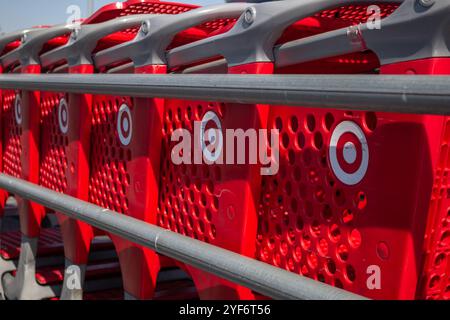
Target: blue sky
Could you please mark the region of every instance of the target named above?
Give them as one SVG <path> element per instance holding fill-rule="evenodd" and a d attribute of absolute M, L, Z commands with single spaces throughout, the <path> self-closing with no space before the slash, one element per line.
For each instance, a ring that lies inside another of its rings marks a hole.
<path fill-rule="evenodd" d="M 56 24 L 65 22 L 70 15 L 66 12 L 69 6 L 76 5 L 80 7 L 82 17 L 86 17 L 87 4 L 87 0 L 0 0 L 0 33 L 13 31 L 37 25 L 50 24 Z M 178 0 L 178 2 L 202 5 L 221 3 L 225 1 L 221 0 Z M 106 4 L 114 2 L 113 0 L 95 0 L 95 10 Z"/>

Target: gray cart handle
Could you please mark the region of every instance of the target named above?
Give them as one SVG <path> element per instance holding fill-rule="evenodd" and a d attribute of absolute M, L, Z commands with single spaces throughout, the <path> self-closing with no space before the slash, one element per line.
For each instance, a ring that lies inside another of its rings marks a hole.
<path fill-rule="evenodd" d="M 150 14 L 146 14 L 142 15 L 131 15 L 110 20 L 102 23 L 94 24 L 81 25 L 81 28 L 74 29 L 71 35 L 69 42 L 64 46 L 55 49 L 42 55 L 40 59 L 43 67 L 48 67 L 62 60 L 67 60 L 69 66 L 73 66 L 93 63 L 91 55 L 99 40 L 106 36 L 129 28 L 138 26 L 154 15 Z"/>
<path fill-rule="evenodd" d="M 156 65 L 166 65 L 166 51 L 175 36 L 180 32 L 203 23 L 219 19 L 230 18 L 236 18 L 240 16 L 249 5 L 241 2 L 232 4 L 209 6 L 196 9 L 177 15 L 158 15 L 150 18 L 144 22 L 139 33 L 134 40 L 105 50 L 95 55 L 94 60 L 97 67 L 105 66 L 115 62 L 130 59 L 134 62 L 135 66 Z"/>
<path fill-rule="evenodd" d="M 27 28 L 29 29 L 25 29 L 17 31 L 12 32 L 0 37 L 0 54 L 4 50 L 7 45 L 13 42 L 17 41 L 21 41 L 25 39 L 28 36 L 34 33 L 38 30 L 41 30 L 37 28 Z"/>
<path fill-rule="evenodd" d="M 174 49 L 169 52 L 167 58 L 170 66 L 175 67 L 193 63 L 219 55 L 224 56 L 230 66 L 258 62 L 270 62 L 274 60 L 273 49 L 274 45 L 287 27 L 300 20 L 311 16 L 322 11 L 337 8 L 343 6 L 362 4 L 362 5 L 403 3 L 403 0 L 303 0 L 286 0 L 279 2 L 268 2 L 250 5 L 236 23 L 234 27 L 226 33 L 205 39 L 183 46 Z"/>
<path fill-rule="evenodd" d="M 6 67 L 19 61 L 22 66 L 36 65 L 40 65 L 39 55 L 45 43 L 54 38 L 65 35 L 73 30 L 77 26 L 73 24 L 66 24 L 49 28 L 39 29 L 33 32 L 27 33 L 26 37 L 23 37 L 21 45 L 1 58 L 2 65 Z"/>
<path fill-rule="evenodd" d="M 340 29 L 283 44 L 275 48 L 275 59 L 277 67 L 284 67 L 300 63 L 368 50 L 373 51 L 378 57 L 382 65 L 435 57 L 450 57 L 450 1 L 437 1 L 433 4 L 428 6 L 421 4 L 417 1 L 407 0 L 397 10 L 388 17 L 382 20 L 381 29 L 369 28 L 367 24 Z"/>

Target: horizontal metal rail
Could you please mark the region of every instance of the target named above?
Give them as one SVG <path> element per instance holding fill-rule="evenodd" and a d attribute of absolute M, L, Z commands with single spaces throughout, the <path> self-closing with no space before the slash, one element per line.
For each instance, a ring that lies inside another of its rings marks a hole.
<path fill-rule="evenodd" d="M 396 76 L 374 75 L 172 75 L 139 75 L 119 74 L 71 75 L 0 75 L 0 88 L 78 93 L 104 94 L 140 97 L 155 97 L 242 103 L 259 103 L 321 108 L 423 114 L 450 115 L 450 76 Z"/>
<path fill-rule="evenodd" d="M 75 219 L 83 221 L 95 227 L 156 251 L 156 252 L 249 288 L 257 292 L 275 299 L 353 300 L 365 298 L 343 290 L 287 271 L 206 243 L 190 238 L 127 216 L 36 185 L 4 174 L 0 174 L 0 188 L 26 199 L 33 201 Z"/>

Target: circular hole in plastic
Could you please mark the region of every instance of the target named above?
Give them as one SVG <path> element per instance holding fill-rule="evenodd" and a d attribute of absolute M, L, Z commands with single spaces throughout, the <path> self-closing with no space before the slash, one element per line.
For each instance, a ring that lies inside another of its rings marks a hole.
<path fill-rule="evenodd" d="M 303 235 L 301 241 L 302 248 L 307 251 L 310 249 L 311 245 L 311 240 L 309 236 L 307 235 Z"/>
<path fill-rule="evenodd" d="M 450 245 L 450 230 L 445 231 L 442 235 L 440 240 L 440 244 L 444 247 L 449 247 Z"/>
<path fill-rule="evenodd" d="M 306 119 L 306 128 L 311 132 L 313 132 L 315 130 L 316 124 L 315 117 L 312 115 L 308 115 Z"/>
<path fill-rule="evenodd" d="M 322 238 L 318 242 L 317 249 L 319 253 L 322 257 L 326 257 L 328 254 L 328 249 L 329 251 L 328 245 L 328 241 Z"/>
<path fill-rule="evenodd" d="M 440 279 L 439 275 L 435 275 L 430 279 L 429 283 L 429 287 L 430 289 L 435 288 L 439 285 L 440 281 Z"/>
<path fill-rule="evenodd" d="M 290 120 L 290 127 L 292 132 L 297 132 L 299 126 L 298 122 L 298 118 L 296 116 L 292 116 Z"/>
<path fill-rule="evenodd" d="M 327 113 L 324 118 L 324 126 L 327 131 L 330 131 L 334 123 L 334 117 L 331 113 Z"/>
<path fill-rule="evenodd" d="M 282 130 L 283 126 L 282 119 L 279 117 L 278 116 L 275 120 L 275 128 L 279 130 L 280 131 Z"/>
<path fill-rule="evenodd" d="M 282 134 L 282 145 L 286 150 L 289 146 L 289 136 L 286 132 Z"/>
<path fill-rule="evenodd" d="M 434 261 L 435 268 L 436 267 L 440 267 L 442 265 L 446 258 L 446 254 L 444 253 L 439 253 L 441 254 L 437 255 Z"/>
<path fill-rule="evenodd" d="M 346 277 L 350 282 L 354 282 L 356 278 L 356 273 L 354 267 L 351 265 L 347 265 L 346 268 Z"/>
<path fill-rule="evenodd" d="M 314 135 L 314 147 L 319 150 L 323 147 L 323 138 L 321 133 L 320 132 L 316 132 Z"/>
<path fill-rule="evenodd" d="M 353 229 L 349 234 L 349 243 L 351 247 L 355 248 L 355 249 L 360 247 L 362 240 L 361 234 L 359 230 L 355 229 Z"/>
<path fill-rule="evenodd" d="M 317 256 L 314 252 L 310 252 L 307 256 L 307 260 L 308 264 L 311 269 L 316 269 L 318 265 L 318 260 Z"/>
<path fill-rule="evenodd" d="M 365 208 L 367 205 L 367 198 L 364 192 L 361 191 L 357 193 L 355 204 L 357 208 L 361 210 Z"/>
<path fill-rule="evenodd" d="M 389 259 L 390 253 L 389 247 L 387 243 L 383 241 L 382 241 L 377 244 L 377 246 L 376 251 L 379 258 L 383 260 L 385 260 Z"/>
<path fill-rule="evenodd" d="M 331 259 L 330 259 L 327 261 L 326 268 L 328 272 L 328 273 L 332 275 L 336 273 L 336 266 L 335 262 Z"/>
<path fill-rule="evenodd" d="M 338 242 L 340 240 L 341 236 L 341 232 L 339 226 L 336 224 L 332 224 L 329 229 L 329 234 L 330 240 L 334 242 Z"/>
<path fill-rule="evenodd" d="M 349 252 L 348 248 L 344 244 L 340 244 L 337 248 L 337 254 L 338 258 L 342 261 L 346 261 L 348 258 Z"/>
<path fill-rule="evenodd" d="M 296 144 L 297 142 L 297 146 L 299 149 L 303 149 L 304 148 L 306 143 L 306 139 L 304 133 L 300 132 L 297 135 L 297 139 Z"/>

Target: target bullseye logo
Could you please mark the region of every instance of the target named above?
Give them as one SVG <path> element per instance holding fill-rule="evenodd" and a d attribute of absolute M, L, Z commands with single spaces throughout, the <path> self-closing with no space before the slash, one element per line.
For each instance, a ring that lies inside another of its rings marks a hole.
<path fill-rule="evenodd" d="M 125 104 L 122 104 L 120 108 L 118 113 L 117 126 L 117 130 L 120 142 L 125 146 L 129 145 L 131 141 L 132 135 L 132 128 L 133 130 L 131 114 L 130 108 Z"/>
<path fill-rule="evenodd" d="M 63 97 L 60 101 L 58 109 L 58 119 L 59 127 L 62 133 L 65 134 L 68 132 L 68 121 L 69 119 L 68 106 L 66 101 Z"/>
<path fill-rule="evenodd" d="M 334 130 L 331 137 L 329 151 L 329 156 L 331 167 L 336 177 L 343 183 L 347 185 L 356 185 L 363 179 L 367 171 L 369 162 L 369 150 L 366 137 L 361 128 L 355 123 L 351 121 L 343 121 Z"/>
<path fill-rule="evenodd" d="M 21 99 L 20 94 L 17 94 L 15 100 L 14 107 L 14 111 L 16 122 L 19 125 L 21 125 L 22 121 L 22 114 L 21 103 Z"/>
<path fill-rule="evenodd" d="M 204 116 L 201 121 L 200 140 L 201 147 L 204 157 L 207 161 L 212 163 L 218 160 L 221 155 L 223 147 L 223 143 L 222 126 L 219 118 L 215 112 L 209 111 Z M 215 128 L 209 126 L 209 123 L 214 124 Z M 206 146 L 206 140 L 210 142 L 210 145 Z M 211 150 L 213 145 L 213 151 Z M 206 134 L 206 139 L 204 138 Z"/>

